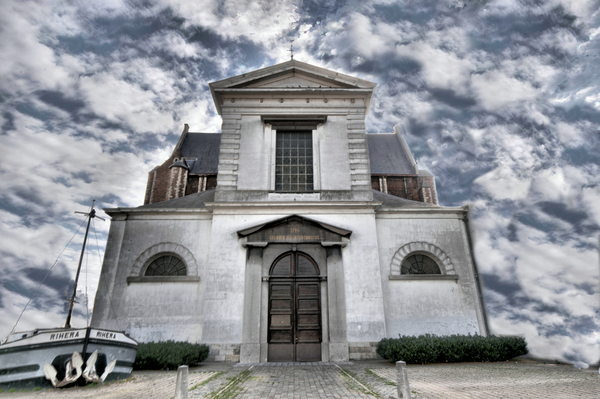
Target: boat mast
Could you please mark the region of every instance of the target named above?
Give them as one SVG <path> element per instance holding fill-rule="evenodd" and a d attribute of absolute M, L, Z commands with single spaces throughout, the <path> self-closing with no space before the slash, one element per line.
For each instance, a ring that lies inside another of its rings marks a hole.
<path fill-rule="evenodd" d="M 95 200 L 93 200 L 90 212 L 89 213 L 79 212 L 74 212 L 77 213 L 84 214 L 88 216 L 88 220 L 85 234 L 77 271 L 75 281 L 72 297 L 71 296 L 69 310 L 64 328 L 71 328 L 71 321 L 75 300 L 78 281 L 80 274 L 82 263 L 88 235 L 91 220 L 95 217 L 97 217 L 94 207 Z M 99 219 L 104 220 L 103 218 L 98 217 Z"/>

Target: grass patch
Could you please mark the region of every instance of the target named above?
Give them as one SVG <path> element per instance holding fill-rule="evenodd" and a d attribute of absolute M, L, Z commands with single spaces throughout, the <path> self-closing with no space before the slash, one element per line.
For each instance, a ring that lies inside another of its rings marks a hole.
<path fill-rule="evenodd" d="M 356 390 L 364 394 L 368 395 L 373 396 L 379 399 L 385 399 L 377 393 L 370 384 L 360 380 L 357 375 L 348 370 L 339 368 L 343 377 L 348 385 L 351 389 Z"/>
<path fill-rule="evenodd" d="M 378 375 L 370 369 L 365 369 L 366 373 L 370 375 L 376 379 L 380 382 L 391 386 L 397 386 L 397 384 L 389 380 Z"/>
<path fill-rule="evenodd" d="M 197 384 L 188 390 L 191 391 L 192 391 L 200 387 L 205 385 L 211 381 L 217 378 L 221 375 L 225 373 L 225 371 L 221 371 L 216 373 L 207 379 Z"/>
<path fill-rule="evenodd" d="M 212 392 L 205 397 L 211 399 L 230 399 L 235 398 L 238 394 L 242 392 L 242 388 L 240 385 L 250 378 L 251 369 L 247 369 L 239 374 L 238 376 L 234 377 L 232 381 L 222 389 L 215 392 Z"/>

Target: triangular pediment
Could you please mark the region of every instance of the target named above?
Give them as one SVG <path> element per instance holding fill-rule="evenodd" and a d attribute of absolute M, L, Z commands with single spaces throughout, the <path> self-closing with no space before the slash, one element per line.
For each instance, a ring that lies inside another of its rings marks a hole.
<path fill-rule="evenodd" d="M 372 89 L 377 85 L 371 82 L 324 68 L 305 63 L 295 60 L 291 60 L 286 62 L 278 64 L 219 81 L 210 84 L 211 90 L 222 89 L 257 88 L 271 88 L 302 87 L 342 88 L 346 89 L 350 88 L 361 89 Z"/>
<path fill-rule="evenodd" d="M 255 80 L 235 86 L 235 88 L 303 88 L 307 87 L 318 88 L 349 88 L 356 87 L 343 82 L 337 82 L 333 80 L 323 78 L 319 76 L 296 71 L 289 71 L 284 73 Z"/>
<path fill-rule="evenodd" d="M 291 60 L 286 62 L 246 73 L 230 78 L 210 83 L 209 87 L 218 113 L 222 113 L 221 107 L 225 98 L 234 99 L 243 96 L 263 96 L 267 97 L 279 94 L 290 95 L 306 95 L 341 96 L 352 98 L 363 98 L 366 104 L 367 112 L 370 106 L 371 97 L 376 84 L 366 80 L 295 60 Z"/>
<path fill-rule="evenodd" d="M 278 219 L 238 231 L 237 233 L 240 238 L 245 238 L 247 242 L 273 243 L 322 243 L 326 242 L 331 243 L 342 243 L 344 239 L 351 235 L 351 231 L 333 226 L 296 215 L 292 215 L 284 218 Z"/>

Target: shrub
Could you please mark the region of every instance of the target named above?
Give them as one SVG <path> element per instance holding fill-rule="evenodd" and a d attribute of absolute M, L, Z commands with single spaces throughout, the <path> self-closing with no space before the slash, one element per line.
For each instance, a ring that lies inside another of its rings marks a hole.
<path fill-rule="evenodd" d="M 391 362 L 404 361 L 408 364 L 444 363 L 465 362 L 494 362 L 508 360 L 528 353 L 527 345 L 524 338 L 511 336 L 507 337 L 491 336 L 487 337 L 466 335 L 438 336 L 427 334 L 416 337 L 410 336 L 401 336 L 397 339 L 385 338 L 378 343 L 377 352 L 381 357 Z"/>
<path fill-rule="evenodd" d="M 201 362 L 208 357 L 209 349 L 207 345 L 182 342 L 167 341 L 161 342 L 139 343 L 135 361 L 133 368 L 138 370 L 141 369 L 151 370 L 166 369 L 175 369 L 181 365 L 187 365 L 191 366 Z"/>

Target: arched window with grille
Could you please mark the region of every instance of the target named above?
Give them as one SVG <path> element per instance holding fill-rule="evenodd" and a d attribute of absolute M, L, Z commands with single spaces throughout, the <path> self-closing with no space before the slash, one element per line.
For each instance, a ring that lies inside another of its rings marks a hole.
<path fill-rule="evenodd" d="M 187 276 L 187 268 L 185 262 L 178 256 L 172 253 L 161 253 L 154 257 L 149 263 L 144 272 L 144 276 Z"/>
<path fill-rule="evenodd" d="M 430 275 L 441 274 L 441 270 L 439 266 L 435 260 L 428 256 L 422 253 L 414 253 L 409 255 L 402 261 L 401 268 L 401 274 L 425 274 Z"/>

